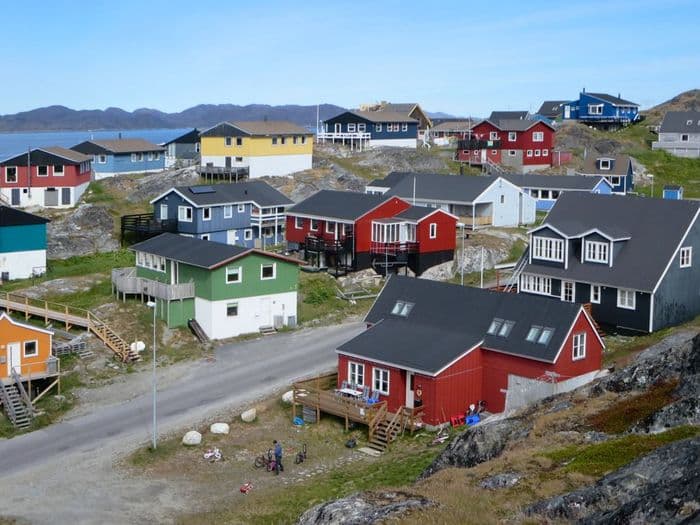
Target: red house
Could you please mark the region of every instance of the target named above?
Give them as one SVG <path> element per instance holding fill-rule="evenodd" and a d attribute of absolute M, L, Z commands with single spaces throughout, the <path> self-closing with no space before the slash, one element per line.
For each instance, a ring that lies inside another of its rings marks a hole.
<path fill-rule="evenodd" d="M 463 414 L 469 405 L 484 401 L 489 412 L 497 413 L 504 410 L 508 388 L 522 378 L 552 382 L 559 382 L 600 370 L 604 344 L 587 313 L 581 304 L 555 302 L 543 297 L 505 293 L 400 276 L 391 276 L 366 318 L 367 330 L 338 348 L 338 385 L 344 381 L 368 386 L 387 402 L 389 411 L 395 412 L 402 406 L 412 407 L 423 406 L 423 421 L 430 426 L 447 422 L 452 415 Z"/>
<path fill-rule="evenodd" d="M 458 141 L 457 160 L 475 165 L 483 165 L 491 163 L 513 168 L 523 172 L 550 167 L 553 165 L 553 151 L 555 140 L 555 129 L 548 123 L 538 120 L 527 120 L 506 119 L 497 121 L 485 120 L 480 122 L 472 127 L 470 138 Z"/>
<path fill-rule="evenodd" d="M 305 259 L 315 266 L 333 268 L 336 272 L 355 271 L 372 267 L 379 272 L 391 272 L 407 266 L 418 275 L 430 267 L 453 259 L 456 242 L 456 229 L 457 217 L 443 210 L 425 207 L 413 206 L 403 199 L 383 195 L 327 190 L 322 190 L 287 210 L 286 227 L 286 237 L 289 249 L 298 249 L 304 252 Z"/>
<path fill-rule="evenodd" d="M 4 201 L 15 207 L 37 206 L 48 207 L 72 207 L 77 203 L 91 181 L 91 157 L 62 147 L 48 147 L 35 149 L 0 162 L 0 193 Z"/>

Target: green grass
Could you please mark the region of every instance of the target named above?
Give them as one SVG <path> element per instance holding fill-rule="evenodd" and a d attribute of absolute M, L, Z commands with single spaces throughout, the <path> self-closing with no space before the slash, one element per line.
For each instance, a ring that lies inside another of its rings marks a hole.
<path fill-rule="evenodd" d="M 639 149 L 629 153 L 645 166 L 648 172 L 654 175 L 654 196 L 658 197 L 662 196 L 662 187 L 667 184 L 677 184 L 684 187 L 684 197 L 700 197 L 700 159 L 683 158 L 674 156 L 665 151 L 659 150 L 654 151 Z M 651 195 L 651 185 L 643 187 L 635 187 L 636 191 L 647 195 Z"/>
<path fill-rule="evenodd" d="M 170 458 L 182 447 L 180 438 L 168 438 L 158 440 L 156 449 L 154 450 L 151 445 L 139 448 L 132 454 L 128 457 L 128 462 L 131 466 L 142 468 Z"/>
<path fill-rule="evenodd" d="M 373 299 L 361 299 L 352 304 L 348 301 L 338 298 L 336 294 L 337 283 L 334 278 L 324 273 L 312 274 L 300 272 L 298 314 L 300 324 L 323 318 L 332 321 L 341 321 L 351 315 L 361 315 L 367 312 L 371 306 Z M 377 289 L 370 289 L 371 292 L 378 293 Z"/>
<path fill-rule="evenodd" d="M 620 468 L 661 446 L 680 440 L 700 435 L 700 427 L 692 426 L 681 426 L 659 434 L 645 435 L 632 434 L 616 439 L 586 446 L 575 445 L 542 454 L 561 466 L 565 472 L 575 472 L 590 476 L 599 477 L 606 473 Z"/>
<path fill-rule="evenodd" d="M 524 252 L 527 246 L 527 242 L 521 239 L 516 239 L 510 249 L 509 254 L 507 258 L 503 263 L 516 262 L 520 259 Z"/>

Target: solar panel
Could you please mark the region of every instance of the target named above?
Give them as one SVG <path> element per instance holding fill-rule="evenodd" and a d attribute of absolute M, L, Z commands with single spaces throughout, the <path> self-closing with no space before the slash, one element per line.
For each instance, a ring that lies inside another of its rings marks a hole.
<path fill-rule="evenodd" d="M 215 189 L 211 186 L 192 186 L 194 187 L 189 187 L 190 192 L 194 194 L 199 194 L 214 193 Z"/>

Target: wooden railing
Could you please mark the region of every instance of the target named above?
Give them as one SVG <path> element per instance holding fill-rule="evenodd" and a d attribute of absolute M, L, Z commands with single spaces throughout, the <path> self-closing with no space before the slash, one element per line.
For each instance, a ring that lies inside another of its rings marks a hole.
<path fill-rule="evenodd" d="M 492 224 L 492 218 L 489 216 L 464 216 L 460 217 L 460 221 L 464 223 L 468 227 L 484 226 Z"/>
<path fill-rule="evenodd" d="M 372 241 L 370 247 L 370 252 L 377 254 L 395 255 L 399 253 L 414 253 L 418 252 L 419 243 L 416 241 L 388 242 L 380 242 Z"/>
<path fill-rule="evenodd" d="M 112 270 L 112 282 L 117 292 L 125 294 L 140 294 L 154 297 L 164 300 L 175 300 L 193 298 L 195 295 L 195 286 L 193 282 L 174 284 L 169 284 L 146 278 L 136 276 L 136 267 L 130 267 L 128 268 L 116 268 Z"/>
<path fill-rule="evenodd" d="M 25 405 L 31 417 L 34 413 L 34 411 L 30 396 L 27 393 L 26 389 L 25 389 L 20 376 L 14 367 L 12 367 L 11 372 L 12 379 L 14 380 L 18 390 L 20 394 L 20 398 Z"/>

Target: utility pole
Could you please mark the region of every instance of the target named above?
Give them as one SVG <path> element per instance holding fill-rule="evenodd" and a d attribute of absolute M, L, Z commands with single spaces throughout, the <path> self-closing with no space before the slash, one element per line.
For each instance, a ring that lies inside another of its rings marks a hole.
<path fill-rule="evenodd" d="M 483 246 L 482 245 L 481 253 L 481 257 L 480 278 L 480 288 L 482 288 L 483 290 L 484 284 L 484 258 L 485 250 Z"/>

